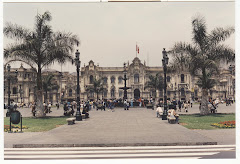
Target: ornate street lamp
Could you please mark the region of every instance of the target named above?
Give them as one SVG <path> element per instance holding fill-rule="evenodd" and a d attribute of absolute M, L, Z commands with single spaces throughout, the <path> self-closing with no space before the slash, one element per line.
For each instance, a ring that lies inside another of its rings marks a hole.
<path fill-rule="evenodd" d="M 127 90 L 131 88 L 126 86 L 126 81 L 128 80 L 126 76 L 127 72 L 126 67 L 126 63 L 124 63 L 124 69 L 123 74 L 124 72 L 124 79 L 123 77 L 124 83 L 124 87 L 121 87 L 119 88 L 124 90 L 124 94 L 123 101 L 126 100 L 127 100 Z"/>
<path fill-rule="evenodd" d="M 234 73 L 235 73 L 233 68 L 235 67 L 231 65 L 229 67 L 230 75 L 231 73 L 230 79 L 231 77 L 232 86 L 233 90 L 232 88 L 233 92 L 233 99 L 235 96 L 235 80 L 233 79 Z"/>
<path fill-rule="evenodd" d="M 167 96 L 166 94 L 167 90 L 166 77 L 167 68 L 169 57 L 168 59 L 167 52 L 166 53 L 165 48 L 163 48 L 162 54 L 163 56 L 162 63 L 164 71 L 164 109 L 163 113 L 162 120 L 167 120 L 167 112 L 168 110 L 167 107 L 168 109 L 167 104 Z"/>
<path fill-rule="evenodd" d="M 8 81 L 8 110 L 6 114 L 6 117 L 10 116 L 10 115 L 12 111 L 12 107 L 10 107 L 10 93 L 11 95 L 10 86 L 11 78 L 12 78 L 10 74 L 11 68 L 11 67 L 8 63 L 7 67 L 8 75 L 8 79 L 7 77 Z M 16 79 L 17 78 L 18 72 L 16 69 L 15 74 Z"/>
<path fill-rule="evenodd" d="M 80 89 L 79 78 L 80 62 L 79 57 L 80 59 L 80 52 L 79 54 L 78 49 L 75 54 L 75 63 L 77 71 L 77 108 L 76 117 L 76 121 L 82 121 L 82 118 L 80 110 Z"/>

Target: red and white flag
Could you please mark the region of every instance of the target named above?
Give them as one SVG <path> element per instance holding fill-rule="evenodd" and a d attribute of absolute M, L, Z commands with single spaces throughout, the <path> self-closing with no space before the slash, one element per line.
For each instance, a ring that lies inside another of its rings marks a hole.
<path fill-rule="evenodd" d="M 139 55 L 139 48 L 137 44 L 136 45 L 136 51 Z"/>

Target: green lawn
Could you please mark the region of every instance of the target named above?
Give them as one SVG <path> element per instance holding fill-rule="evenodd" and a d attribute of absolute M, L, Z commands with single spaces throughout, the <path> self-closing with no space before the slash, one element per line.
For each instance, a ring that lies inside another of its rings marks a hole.
<path fill-rule="evenodd" d="M 55 128 L 60 125 L 63 125 L 67 123 L 65 119 L 69 117 L 52 117 L 40 118 L 36 118 L 24 117 L 23 120 L 23 126 L 27 126 L 28 128 L 29 129 L 24 129 L 24 132 L 38 132 L 47 131 Z M 9 125 L 9 117 L 5 117 L 4 120 L 4 125 Z M 19 124 L 18 124 L 19 126 L 21 125 Z"/>
<path fill-rule="evenodd" d="M 203 129 L 207 130 L 214 129 L 220 129 L 212 126 L 210 125 L 213 123 L 217 123 L 225 121 L 230 121 L 235 120 L 235 114 L 211 114 L 206 116 L 202 116 L 198 114 L 194 114 L 196 115 L 180 115 L 179 119 L 180 117 L 179 123 L 183 126 L 190 129 Z"/>

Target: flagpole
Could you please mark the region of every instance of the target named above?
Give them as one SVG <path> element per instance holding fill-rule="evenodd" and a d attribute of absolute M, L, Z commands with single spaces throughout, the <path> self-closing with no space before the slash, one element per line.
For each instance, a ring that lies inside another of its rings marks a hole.
<path fill-rule="evenodd" d="M 137 56 L 137 48 L 138 50 L 137 41 L 136 43 L 136 58 Z"/>

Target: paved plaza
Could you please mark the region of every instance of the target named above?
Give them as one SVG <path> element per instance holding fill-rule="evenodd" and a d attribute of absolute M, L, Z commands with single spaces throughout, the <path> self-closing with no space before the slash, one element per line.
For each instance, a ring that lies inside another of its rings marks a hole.
<path fill-rule="evenodd" d="M 57 144 L 81 146 L 131 146 L 142 145 L 140 146 L 149 145 L 186 145 L 209 144 L 235 144 L 235 129 L 217 130 L 190 130 L 178 124 L 169 124 L 166 120 L 162 120 L 156 117 L 156 111 L 154 110 L 143 108 L 132 108 L 128 111 L 125 111 L 121 108 L 115 108 L 115 112 L 107 111 L 109 110 L 103 111 L 94 109 L 90 111 L 90 118 L 82 121 L 76 121 L 76 124 L 72 125 L 68 125 L 66 124 L 46 132 L 35 132 L 13 133 L 4 133 L 4 147 L 13 147 L 14 144 L 26 144 L 30 145 L 35 144 Z M 235 113 L 235 104 L 226 107 L 223 103 L 218 107 L 218 113 Z M 51 110 L 54 111 L 47 116 L 62 116 L 63 112 L 62 108 L 58 109 L 54 108 Z M 25 118 L 31 116 L 30 109 L 24 108 L 19 110 Z M 193 108 L 190 108 L 188 114 L 199 113 L 198 105 L 194 105 Z M 178 112 L 181 114 L 186 114 L 185 112 Z"/>

